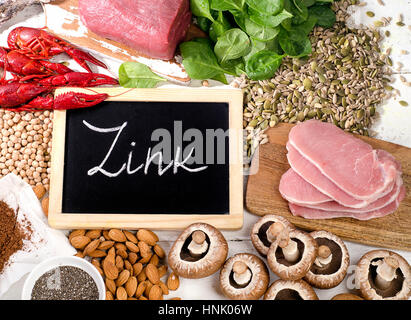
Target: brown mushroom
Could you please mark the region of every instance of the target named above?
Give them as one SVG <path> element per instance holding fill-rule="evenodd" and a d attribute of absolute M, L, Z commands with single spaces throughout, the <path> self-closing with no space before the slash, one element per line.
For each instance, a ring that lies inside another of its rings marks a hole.
<path fill-rule="evenodd" d="M 312 236 L 305 232 L 296 229 L 292 230 L 283 227 L 282 223 L 274 223 L 272 232 L 276 235 L 276 239 L 272 244 L 268 252 L 267 257 L 268 264 L 271 270 L 282 279 L 287 280 L 297 280 L 303 278 L 310 269 L 317 256 L 318 247 L 316 242 Z"/>
<path fill-rule="evenodd" d="M 345 277 L 346 276 L 350 260 L 349 254 L 347 248 L 342 240 L 332 233 L 325 231 L 316 231 L 309 234 L 316 240 L 318 246 L 319 246 L 317 258 L 315 260 L 313 265 L 305 276 L 305 280 L 312 286 L 323 289 L 327 289 L 335 287 L 342 282 Z"/>
<path fill-rule="evenodd" d="M 290 280 L 281 280 L 281 279 L 274 282 L 268 289 L 264 296 L 264 300 L 319 300 L 318 296 L 313 289 L 309 284 L 302 280 L 298 280 L 294 281 Z"/>
<path fill-rule="evenodd" d="M 177 239 L 171 249 L 168 258 L 168 262 L 171 269 L 180 276 L 186 278 L 201 278 L 206 277 L 214 273 L 220 269 L 226 259 L 228 252 L 228 245 L 224 237 L 219 230 L 208 224 L 204 223 L 194 223 L 186 228 Z"/>
<path fill-rule="evenodd" d="M 368 300 L 406 300 L 410 298 L 411 294 L 411 268 L 407 261 L 401 256 L 394 252 L 386 250 L 374 250 L 365 254 L 359 261 L 357 265 L 357 269 L 355 274 L 356 278 L 356 283 L 360 288 L 363 297 Z"/>
<path fill-rule="evenodd" d="M 343 294 L 338 294 L 334 296 L 331 300 L 364 300 L 364 299 L 356 295 L 349 293 L 341 293 Z"/>
<path fill-rule="evenodd" d="M 254 225 L 251 232 L 251 239 L 253 244 L 255 248 L 262 256 L 266 256 L 270 247 L 272 243 L 276 237 L 272 233 L 272 228 L 270 228 L 275 222 L 282 223 L 285 228 L 294 229 L 294 226 L 285 218 L 281 216 L 273 215 L 266 215 L 259 219 Z"/>
<path fill-rule="evenodd" d="M 240 253 L 232 257 L 226 261 L 220 273 L 220 286 L 224 295 L 232 299 L 241 300 L 257 300 L 266 292 L 269 282 L 269 273 L 267 267 L 261 259 L 255 255 L 246 253 Z"/>

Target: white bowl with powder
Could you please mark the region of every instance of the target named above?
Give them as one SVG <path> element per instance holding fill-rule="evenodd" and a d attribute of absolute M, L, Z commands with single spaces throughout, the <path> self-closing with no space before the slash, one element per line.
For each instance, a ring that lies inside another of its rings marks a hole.
<path fill-rule="evenodd" d="M 106 293 L 104 280 L 95 267 L 90 263 L 84 259 L 78 257 L 72 256 L 60 257 L 54 257 L 46 260 L 41 263 L 33 269 L 25 281 L 22 292 L 22 300 L 32 300 L 32 294 L 36 284 L 39 279 L 44 275 L 50 271 L 55 270 L 66 267 L 72 267 L 77 268 L 89 275 L 94 282 L 97 288 L 98 292 L 98 300 L 105 300 L 105 293 Z M 78 300 L 78 298 L 74 298 L 73 300 Z M 49 294 L 53 292 L 50 290 Z"/>

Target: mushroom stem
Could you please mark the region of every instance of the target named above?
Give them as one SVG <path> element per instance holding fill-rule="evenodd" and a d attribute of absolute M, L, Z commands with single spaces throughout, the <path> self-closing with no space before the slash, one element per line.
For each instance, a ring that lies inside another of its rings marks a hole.
<path fill-rule="evenodd" d="M 234 273 L 233 277 L 235 282 L 240 285 L 244 285 L 248 283 L 250 280 L 252 275 L 251 272 L 246 264 L 242 261 L 236 261 L 233 265 L 232 269 Z"/>
<path fill-rule="evenodd" d="M 318 253 L 318 255 L 314 263 L 319 267 L 323 267 L 329 264 L 332 260 L 332 253 L 329 247 L 325 245 L 321 245 L 319 248 Z"/>
<path fill-rule="evenodd" d="M 395 258 L 391 257 L 385 257 L 384 259 L 379 261 L 376 263 L 377 267 L 376 273 L 377 271 L 376 282 L 377 286 L 381 289 L 387 289 L 390 285 L 392 281 L 396 278 L 396 271 L 399 266 L 398 262 Z"/>
<path fill-rule="evenodd" d="M 299 252 L 297 243 L 291 239 L 290 239 L 288 231 L 287 231 L 281 223 L 277 222 L 273 224 L 272 224 L 269 229 L 271 234 L 276 237 L 280 237 L 279 245 L 282 249 L 285 259 L 290 262 L 294 262 L 299 258 L 300 252 Z"/>
<path fill-rule="evenodd" d="M 192 240 L 188 246 L 189 253 L 193 256 L 199 256 L 206 252 L 208 248 L 208 244 L 206 240 L 206 236 L 204 232 L 200 230 L 198 230 L 192 233 Z"/>

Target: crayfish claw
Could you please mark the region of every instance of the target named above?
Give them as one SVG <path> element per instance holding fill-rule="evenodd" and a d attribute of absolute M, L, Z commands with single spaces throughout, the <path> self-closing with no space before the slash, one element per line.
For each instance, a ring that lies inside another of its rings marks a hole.
<path fill-rule="evenodd" d="M 98 104 L 102 102 L 108 98 L 108 94 L 89 94 L 74 92 L 69 92 L 58 95 L 60 96 L 55 97 L 53 108 L 55 110 L 66 110 L 82 108 L 90 107 Z"/>
<path fill-rule="evenodd" d="M 64 51 L 72 58 L 82 67 L 88 71 L 89 73 L 93 73 L 87 63 L 88 62 L 104 68 L 107 69 L 107 66 L 102 62 L 92 56 L 86 52 L 80 50 L 70 46 L 64 46 Z"/>

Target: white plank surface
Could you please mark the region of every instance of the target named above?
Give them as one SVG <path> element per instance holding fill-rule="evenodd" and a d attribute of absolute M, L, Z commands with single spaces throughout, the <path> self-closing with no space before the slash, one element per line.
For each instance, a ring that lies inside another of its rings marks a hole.
<path fill-rule="evenodd" d="M 367 6 L 356 9 L 353 18 L 356 23 L 369 23 L 383 16 L 393 16 L 393 23 L 387 28 L 391 33 L 391 37 L 382 44 L 384 48 L 393 47 L 393 56 L 394 64 L 398 61 L 402 62 L 404 66 L 400 73 L 404 75 L 408 81 L 411 81 L 411 30 L 407 26 L 400 28 L 394 24 L 401 12 L 404 17 L 404 21 L 407 25 L 411 25 L 411 0 L 382 0 L 387 4 L 383 8 L 374 0 L 369 0 Z M 377 138 L 411 147 L 411 128 L 410 124 L 411 114 L 411 88 L 403 85 L 397 74 L 394 86 L 401 91 L 401 99 L 410 102 L 410 107 L 401 107 L 396 99 L 389 100 L 379 109 L 380 117 L 372 129 L 378 132 Z M 181 286 L 176 292 L 172 292 L 169 297 L 180 297 L 184 299 L 224 299 L 219 288 L 218 273 L 207 278 L 196 280 L 181 279 Z M 229 256 L 242 252 L 256 253 L 250 241 L 249 234 L 253 225 L 259 218 L 245 211 L 245 220 L 244 227 L 240 230 L 223 232 L 229 243 Z M 6 46 L 6 39 L 9 31 L 17 25 L 40 27 L 44 26 L 44 17 L 40 7 L 32 7 L 27 9 L 12 20 L 0 27 L 0 45 Z M 346 242 L 351 258 L 351 264 L 355 265 L 364 253 L 377 248 L 353 243 Z M 348 276 L 337 288 L 326 290 L 316 290 L 320 299 L 329 299 L 336 294 L 349 291 L 347 287 L 352 287 L 349 281 L 352 277 Z M 164 248 L 168 251 L 179 232 L 162 231 L 158 233 Z M 0 299 L 19 299 L 24 278 L 17 283 L 4 295 Z M 109 74 L 116 74 L 120 62 L 96 55 L 110 67 Z M 396 251 L 406 259 L 411 263 L 411 252 Z M 371 19 L 364 13 L 369 10 L 375 12 L 377 17 Z M 192 81 L 191 86 L 200 86 L 200 81 Z M 408 50 L 410 54 L 406 55 L 401 54 L 399 50 Z M 278 278 L 271 273 L 271 282 Z M 107 71 L 99 69 L 93 71 L 105 72 Z M 210 81 L 212 86 L 218 83 Z M 173 86 L 171 83 L 165 86 Z"/>

